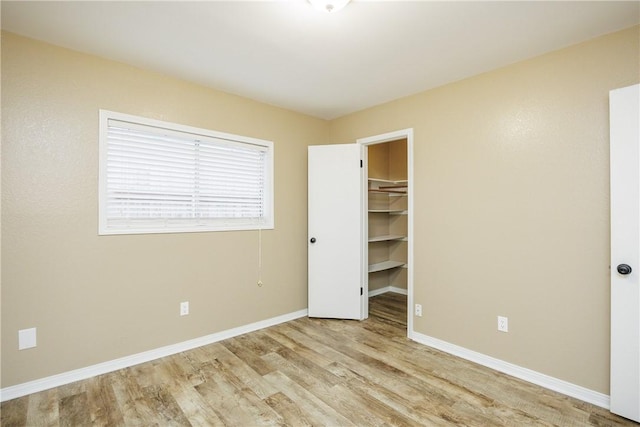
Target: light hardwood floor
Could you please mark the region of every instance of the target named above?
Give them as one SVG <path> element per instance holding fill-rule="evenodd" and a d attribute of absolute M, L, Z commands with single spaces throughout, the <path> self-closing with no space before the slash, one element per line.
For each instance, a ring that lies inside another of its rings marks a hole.
<path fill-rule="evenodd" d="M 83 426 L 87 425 L 166 426 L 176 425 L 213 426 L 254 426 L 277 425 L 300 426 L 375 426 L 390 425 L 413 426 L 620 426 L 637 424 L 615 416 L 603 409 L 530 384 L 410 341 L 406 337 L 406 297 L 389 293 L 370 299 L 370 319 L 362 322 L 304 318 L 105 375 L 5 402 L 1 406 L 1 426 Z"/>

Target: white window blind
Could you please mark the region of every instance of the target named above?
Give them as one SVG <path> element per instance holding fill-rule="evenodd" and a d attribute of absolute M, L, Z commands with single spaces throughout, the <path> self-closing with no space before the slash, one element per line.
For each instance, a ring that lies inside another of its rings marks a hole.
<path fill-rule="evenodd" d="M 100 234 L 107 234 L 225 230 L 273 228 L 272 181 L 272 143 L 270 142 L 129 116 L 101 110 L 101 179 Z"/>

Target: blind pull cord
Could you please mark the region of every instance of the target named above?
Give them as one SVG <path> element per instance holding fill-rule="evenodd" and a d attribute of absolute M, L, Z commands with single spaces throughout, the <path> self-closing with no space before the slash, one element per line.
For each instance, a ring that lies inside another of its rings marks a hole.
<path fill-rule="evenodd" d="M 263 283 L 261 279 L 262 271 L 262 246 L 261 231 L 262 231 L 261 227 L 259 228 L 258 229 L 258 277 L 257 284 L 259 287 L 263 287 Z"/>

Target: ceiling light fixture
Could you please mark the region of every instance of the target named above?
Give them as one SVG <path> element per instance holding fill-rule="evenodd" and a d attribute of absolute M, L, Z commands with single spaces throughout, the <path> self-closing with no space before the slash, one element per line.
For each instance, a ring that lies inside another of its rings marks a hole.
<path fill-rule="evenodd" d="M 350 0 L 308 0 L 311 5 L 315 8 L 322 11 L 330 13 L 334 13 L 344 8 L 348 4 Z"/>

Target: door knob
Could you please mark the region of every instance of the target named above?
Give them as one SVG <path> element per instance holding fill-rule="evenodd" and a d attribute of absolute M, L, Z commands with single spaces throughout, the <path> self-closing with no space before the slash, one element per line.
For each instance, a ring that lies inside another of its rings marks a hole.
<path fill-rule="evenodd" d="M 623 275 L 627 275 L 631 273 L 632 271 L 632 269 L 629 265 L 625 264 L 621 264 L 617 266 L 617 270 L 619 274 Z"/>
<path fill-rule="evenodd" d="M 312 244 L 316 242 L 316 238 L 314 237 L 313 236 L 310 240 L 310 241 Z"/>

